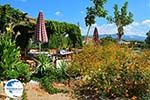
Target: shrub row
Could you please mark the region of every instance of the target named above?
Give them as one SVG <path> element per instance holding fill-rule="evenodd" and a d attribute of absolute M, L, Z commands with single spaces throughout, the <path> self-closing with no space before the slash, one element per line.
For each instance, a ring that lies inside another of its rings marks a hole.
<path fill-rule="evenodd" d="M 128 48 L 124 46 L 121 46 L 117 44 L 113 43 L 109 43 L 109 44 L 102 46 L 96 46 L 91 45 L 84 47 L 83 52 L 77 55 L 74 55 L 72 64 L 70 67 L 69 73 L 73 75 L 76 77 L 80 76 L 82 78 L 81 83 L 78 87 L 77 90 L 82 99 L 94 99 L 107 98 L 111 99 L 118 98 L 129 98 L 146 99 L 150 98 L 149 92 L 150 88 L 149 86 L 150 84 L 150 78 L 149 80 L 150 74 L 150 51 L 144 51 L 139 53 L 135 53 L 133 50 Z"/>

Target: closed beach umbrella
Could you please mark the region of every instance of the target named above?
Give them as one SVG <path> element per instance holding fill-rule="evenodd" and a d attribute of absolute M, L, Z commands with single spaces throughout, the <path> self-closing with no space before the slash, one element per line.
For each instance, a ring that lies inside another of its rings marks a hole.
<path fill-rule="evenodd" d="M 43 17 L 43 13 L 41 12 L 39 12 L 36 26 L 35 35 L 35 40 L 38 44 L 39 42 L 39 48 L 41 51 L 41 44 L 43 43 L 47 43 L 48 41 L 47 33 L 46 30 L 45 23 Z"/>
<path fill-rule="evenodd" d="M 95 43 L 100 43 L 98 31 L 96 27 L 95 27 L 93 35 L 93 39 Z"/>

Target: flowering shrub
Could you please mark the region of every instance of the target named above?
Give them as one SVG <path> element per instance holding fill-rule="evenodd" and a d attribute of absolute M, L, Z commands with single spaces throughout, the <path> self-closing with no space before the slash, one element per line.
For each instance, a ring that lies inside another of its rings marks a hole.
<path fill-rule="evenodd" d="M 150 78 L 150 51 L 144 51 L 137 54 L 132 50 L 126 47 L 122 46 L 112 43 L 109 44 L 104 46 L 95 47 L 90 45 L 91 46 L 84 47 L 84 48 L 83 52 L 77 55 L 74 55 L 72 65 L 71 67 L 77 67 L 75 68 L 79 70 L 79 73 L 82 77 L 81 83 L 78 87 L 79 92 L 77 92 L 81 95 L 82 99 L 93 99 L 108 98 L 113 99 L 119 97 L 126 98 L 130 98 L 145 99 L 150 98 L 149 93 L 149 89 L 150 89 L 149 85 L 150 81 L 149 76 Z"/>
<path fill-rule="evenodd" d="M 123 47 L 119 45 L 117 45 L 113 43 L 111 43 L 111 44 L 103 46 L 97 46 L 95 47 L 94 45 L 90 45 L 83 47 L 83 51 L 80 53 L 76 55 L 73 55 L 73 61 L 72 59 L 71 69 L 75 69 L 79 71 L 78 75 L 79 74 L 82 76 L 89 75 L 94 74 L 92 73 L 98 70 L 103 66 L 107 64 L 108 65 L 115 62 L 118 65 L 122 58 L 123 60 L 126 54 L 127 55 L 128 52 L 125 51 L 128 49 L 131 53 L 131 50 L 130 49 Z"/>

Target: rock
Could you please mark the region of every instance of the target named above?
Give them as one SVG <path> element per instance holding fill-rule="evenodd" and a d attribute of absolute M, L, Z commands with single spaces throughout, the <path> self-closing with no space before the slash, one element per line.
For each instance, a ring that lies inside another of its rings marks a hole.
<path fill-rule="evenodd" d="M 39 85 L 39 82 L 32 80 L 31 79 L 29 83 Z"/>

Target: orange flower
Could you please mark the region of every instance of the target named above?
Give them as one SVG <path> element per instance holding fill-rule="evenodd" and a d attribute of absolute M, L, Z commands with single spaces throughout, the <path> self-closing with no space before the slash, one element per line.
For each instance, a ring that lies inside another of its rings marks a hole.
<path fill-rule="evenodd" d="M 133 100 L 137 100 L 137 98 L 138 97 L 134 96 L 130 99 Z"/>

